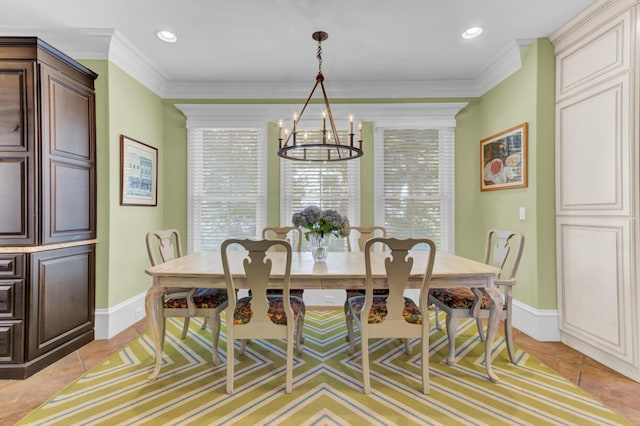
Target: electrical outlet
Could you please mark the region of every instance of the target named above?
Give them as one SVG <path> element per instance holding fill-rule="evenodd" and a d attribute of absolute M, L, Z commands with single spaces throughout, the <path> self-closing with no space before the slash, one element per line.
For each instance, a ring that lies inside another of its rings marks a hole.
<path fill-rule="evenodd" d="M 335 296 L 327 295 L 325 297 L 325 302 L 329 304 L 335 304 L 336 300 Z"/>

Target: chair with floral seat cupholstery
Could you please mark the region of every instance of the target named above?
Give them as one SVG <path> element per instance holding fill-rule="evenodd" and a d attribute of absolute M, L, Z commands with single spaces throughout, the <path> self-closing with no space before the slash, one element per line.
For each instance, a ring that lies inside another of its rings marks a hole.
<path fill-rule="evenodd" d="M 250 339 L 286 339 L 286 365 L 285 392 L 290 393 L 292 389 L 294 338 L 294 328 L 296 339 L 295 346 L 298 353 L 303 352 L 300 340 L 304 323 L 304 302 L 300 297 L 290 295 L 291 245 L 285 240 L 269 240 L 227 239 L 221 245 L 222 262 L 227 288 L 227 293 L 231 295 L 226 313 L 227 355 L 227 394 L 234 393 L 234 340 L 240 340 L 240 355 L 244 354 L 246 342 Z M 234 261 L 242 264 L 247 286 L 251 291 L 251 296 L 238 298 L 230 261 L 230 256 L 239 256 Z M 282 295 L 267 295 L 269 283 L 273 278 L 273 268 L 278 270 L 277 280 L 282 282 Z M 279 257 L 276 266 L 266 251 L 277 246 L 284 248 L 284 257 Z M 241 250 L 229 250 L 233 246 L 240 246 Z"/>
<path fill-rule="evenodd" d="M 498 314 L 499 318 L 504 321 L 505 338 L 509 356 L 511 362 L 516 364 L 517 360 L 515 356 L 512 333 L 512 289 L 516 283 L 515 277 L 522 254 L 524 245 L 524 235 L 518 231 L 492 229 L 488 231 L 486 242 L 484 262 L 501 269 L 500 276 L 494 282 L 494 288 L 497 293 L 503 287 L 504 308 Z M 475 318 L 480 338 L 485 340 L 485 333 L 483 319 L 489 318 L 491 303 L 489 297 L 484 293 L 488 289 L 468 288 L 433 288 L 429 294 L 429 304 L 433 303 L 436 311 L 436 328 L 441 329 L 438 317 L 438 310 L 446 311 L 446 324 L 449 347 L 449 352 L 445 362 L 450 365 L 455 364 L 455 340 L 459 318 Z"/>
<path fill-rule="evenodd" d="M 348 302 L 351 315 L 360 330 L 363 380 L 363 392 L 368 395 L 371 391 L 369 360 L 369 339 L 380 338 L 398 338 L 404 341 L 407 354 L 411 354 L 411 339 L 419 339 L 421 343 L 421 367 L 422 393 L 429 394 L 429 313 L 427 305 L 427 298 L 434 263 L 436 248 L 432 240 L 424 238 L 416 238 L 402 239 L 377 237 L 367 240 L 364 247 L 366 283 L 365 295 L 351 297 Z M 412 272 L 413 260 L 410 250 L 426 248 L 429 253 L 420 287 L 419 303 L 415 303 L 412 299 L 403 295 Z M 388 251 L 384 264 L 386 278 L 388 285 L 388 295 L 375 295 L 371 260 L 372 246 L 381 242 Z M 354 346 L 354 334 L 352 322 L 347 322 L 347 328 L 350 344 L 348 352 L 353 354 Z"/>
<path fill-rule="evenodd" d="M 195 317 L 203 317 L 202 329 L 206 328 L 208 322 L 211 328 L 212 338 L 212 355 L 214 364 L 218 365 L 221 361 L 217 351 L 220 327 L 220 312 L 227 307 L 227 289 L 205 288 L 187 288 L 174 287 L 165 289 L 162 310 L 163 317 L 180 317 L 185 319 L 181 338 L 185 339 L 189 328 L 190 318 Z M 182 256 L 182 249 L 180 235 L 176 229 L 149 231 L 146 236 L 146 244 L 149 257 L 152 266 L 169 261 Z M 164 327 L 163 325 L 162 334 L 164 341 Z"/>

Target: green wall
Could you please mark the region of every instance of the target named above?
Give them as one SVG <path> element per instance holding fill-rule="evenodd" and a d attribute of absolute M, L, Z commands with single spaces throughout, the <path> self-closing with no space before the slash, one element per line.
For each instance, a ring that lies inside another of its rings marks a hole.
<path fill-rule="evenodd" d="M 556 308 L 555 265 L 554 144 L 554 87 L 555 57 L 553 48 L 548 40 L 541 38 L 528 47 L 523 54 L 521 69 L 462 110 L 457 116 L 456 139 L 456 240 L 456 252 L 461 255 L 481 260 L 483 256 L 485 234 L 489 228 L 508 228 L 522 231 L 525 236 L 525 247 L 518 275 L 518 285 L 514 290 L 515 298 L 535 308 L 542 309 L 552 309 Z M 480 192 L 480 140 L 524 122 L 528 122 L 528 186 L 524 188 Z M 526 220 L 519 220 L 519 207 L 526 208 Z"/>
<path fill-rule="evenodd" d="M 107 308 L 145 292 L 149 288 L 151 280 L 143 271 L 149 264 L 144 241 L 147 231 L 162 228 L 163 208 L 163 192 L 158 191 L 158 207 L 120 206 L 120 135 L 124 135 L 159 149 L 158 187 L 162 189 L 164 183 L 163 150 L 163 100 L 115 65 L 107 61 L 80 61 L 99 75 L 96 84 L 96 107 L 98 214 L 96 269 L 96 308 Z"/>

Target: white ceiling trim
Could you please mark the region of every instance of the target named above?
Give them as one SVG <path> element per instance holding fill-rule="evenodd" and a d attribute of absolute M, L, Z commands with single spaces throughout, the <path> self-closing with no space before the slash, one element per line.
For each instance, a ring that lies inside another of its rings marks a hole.
<path fill-rule="evenodd" d="M 402 125 L 448 127 L 455 127 L 455 117 L 460 110 L 466 106 L 466 102 L 459 103 L 416 103 L 336 104 L 331 106 L 336 121 L 344 124 L 348 122 L 348 116 L 353 113 L 355 121 L 374 121 L 378 127 L 385 127 Z M 291 121 L 292 112 L 300 109 L 301 104 L 175 104 L 177 108 L 184 113 L 187 119 L 187 128 L 262 128 L 266 122 Z"/>
<path fill-rule="evenodd" d="M 152 61 L 117 31 L 112 29 L 58 29 L 26 27 L 0 27 L 0 34 L 19 36 L 37 36 L 69 56 L 78 59 L 107 59 L 162 98 L 175 99 L 281 99 L 306 97 L 314 81 L 277 83 L 265 82 L 230 83 L 224 82 L 189 82 L 169 81 Z M 452 97 L 478 97 L 508 77 L 521 67 L 521 49 L 527 41 L 517 41 L 510 45 L 487 65 L 474 80 L 376 81 L 327 81 L 327 89 L 331 98 L 417 98 Z"/>

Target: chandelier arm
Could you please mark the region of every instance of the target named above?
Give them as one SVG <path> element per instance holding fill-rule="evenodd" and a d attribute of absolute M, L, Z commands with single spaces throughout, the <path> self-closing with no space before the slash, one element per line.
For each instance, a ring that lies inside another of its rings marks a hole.
<path fill-rule="evenodd" d="M 329 102 L 325 89 L 324 85 L 322 81 L 320 81 L 320 84 L 322 91 L 329 118 L 335 145 L 340 146 L 340 142 L 331 108 Z M 341 158 L 341 153 L 340 149 L 337 149 L 337 153 L 339 158 Z"/>
<path fill-rule="evenodd" d="M 294 128 L 296 128 L 298 123 L 302 117 L 303 114 L 315 91 L 318 85 L 318 83 L 321 83 L 320 79 L 318 78 L 317 77 L 316 82 L 311 91 L 302 109 L 301 110 L 299 115 L 295 121 L 294 119 Z M 283 146 L 284 147 L 288 146 L 288 143 L 290 139 L 294 132 L 292 131 L 287 137 Z M 320 76 L 321 74 L 317 75 Z"/>

